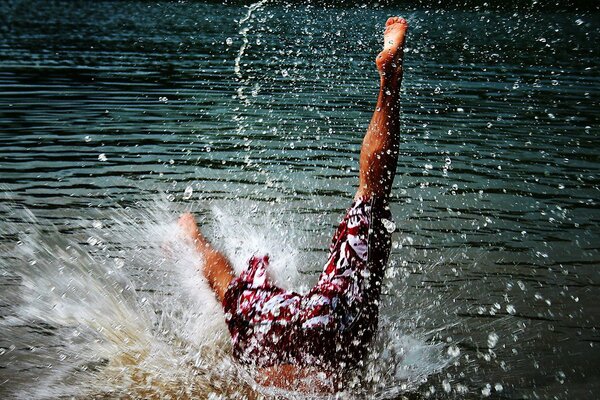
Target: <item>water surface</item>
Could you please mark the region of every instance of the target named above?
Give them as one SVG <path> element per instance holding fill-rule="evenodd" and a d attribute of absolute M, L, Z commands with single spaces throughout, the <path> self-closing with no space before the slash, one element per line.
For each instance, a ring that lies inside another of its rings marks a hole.
<path fill-rule="evenodd" d="M 187 3 L 51 2 L 5 2 L 0 8 L 8 23 L 0 31 L 0 234 L 1 266 L 0 392 L 10 397 L 105 396 L 201 396 L 252 392 L 247 376 L 228 357 L 227 336 L 216 304 L 193 273 L 195 260 L 176 240 L 175 218 L 183 209 L 197 212 L 210 237 L 232 256 L 238 269 L 252 252 L 270 252 L 279 282 L 300 291 L 312 284 L 325 258 L 327 242 L 355 189 L 359 146 L 373 109 L 379 83 L 374 62 L 386 16 L 401 14 L 412 24 L 406 55 L 402 110 L 403 134 L 392 207 L 397 227 L 382 308 L 380 335 L 361 388 L 348 388 L 349 396 L 400 397 L 591 398 L 599 389 L 598 283 L 600 263 L 599 160 L 600 20 L 594 13 L 569 11 L 451 11 L 354 6 L 327 8 L 267 2 L 253 6 Z"/>

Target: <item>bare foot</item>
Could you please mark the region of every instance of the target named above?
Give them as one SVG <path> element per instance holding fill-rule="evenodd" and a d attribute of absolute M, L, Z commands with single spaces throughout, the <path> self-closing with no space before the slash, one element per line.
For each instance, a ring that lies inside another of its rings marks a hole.
<path fill-rule="evenodd" d="M 194 215 L 191 213 L 185 213 L 179 218 L 178 223 L 182 230 L 186 238 L 197 244 L 197 243 L 204 244 L 206 243 L 206 239 L 202 235 L 199 230 Z"/>
<path fill-rule="evenodd" d="M 203 261 L 198 269 L 204 276 L 215 293 L 219 301 L 223 302 L 227 288 L 235 275 L 229 261 L 225 255 L 214 249 L 201 233 L 196 222 L 194 215 L 190 213 L 185 213 L 180 217 L 178 222 L 186 239 L 191 240 L 198 252 L 203 257 Z"/>
<path fill-rule="evenodd" d="M 385 78 L 400 77 L 402 72 L 403 52 L 406 32 L 408 28 L 408 23 L 404 18 L 396 17 L 390 17 L 386 23 L 386 28 L 384 32 L 384 49 L 379 54 L 376 59 L 376 64 L 381 76 Z"/>

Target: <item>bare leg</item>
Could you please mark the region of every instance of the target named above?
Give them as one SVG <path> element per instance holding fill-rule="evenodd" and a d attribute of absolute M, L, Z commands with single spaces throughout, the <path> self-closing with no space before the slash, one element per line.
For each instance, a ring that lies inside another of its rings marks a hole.
<path fill-rule="evenodd" d="M 213 248 L 199 230 L 193 214 L 187 213 L 180 216 L 179 223 L 188 238 L 192 240 L 196 249 L 204 257 L 204 263 L 202 271 L 207 280 L 220 302 L 222 302 L 228 286 L 235 275 L 229 261 L 224 255 Z"/>
<path fill-rule="evenodd" d="M 360 160 L 359 186 L 356 197 L 381 197 L 386 198 L 390 193 L 395 173 L 398 158 L 399 144 L 399 98 L 402 75 L 403 50 L 405 35 L 408 25 L 404 18 L 392 17 L 387 20 L 384 35 L 384 49 L 377 57 L 376 64 L 380 74 L 381 84 L 375 111 L 362 144 Z"/>

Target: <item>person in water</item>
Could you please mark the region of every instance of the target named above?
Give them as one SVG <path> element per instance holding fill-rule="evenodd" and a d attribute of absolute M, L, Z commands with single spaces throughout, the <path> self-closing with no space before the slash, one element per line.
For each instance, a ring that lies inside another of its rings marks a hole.
<path fill-rule="evenodd" d="M 325 389 L 338 390 L 343 373 L 362 364 L 377 328 L 379 299 L 384 272 L 391 246 L 391 218 L 388 203 L 397 164 L 399 148 L 399 96 L 402 77 L 403 49 L 408 24 L 403 18 L 393 17 L 387 20 L 384 35 L 384 48 L 375 59 L 381 83 L 375 110 L 363 141 L 360 156 L 359 185 L 353 202 L 339 226 L 332 240 L 328 259 L 316 285 L 305 295 L 283 290 L 272 283 L 268 277 L 268 257 L 252 257 L 247 268 L 237 278 L 228 259 L 213 247 L 199 231 L 193 215 L 188 213 L 181 216 L 179 223 L 204 260 L 202 272 L 224 308 L 226 322 L 232 338 L 234 357 L 241 363 L 256 366 L 261 383 L 292 389 L 299 389 L 308 376 L 326 376 Z"/>

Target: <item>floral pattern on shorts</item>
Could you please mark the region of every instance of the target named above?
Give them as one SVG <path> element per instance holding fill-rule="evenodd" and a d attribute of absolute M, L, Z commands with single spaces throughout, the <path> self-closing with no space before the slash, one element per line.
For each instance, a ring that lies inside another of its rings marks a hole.
<path fill-rule="evenodd" d="M 270 281 L 267 275 L 268 257 L 252 257 L 246 270 L 230 284 L 223 302 L 228 327 L 232 337 L 234 356 L 242 362 L 263 366 L 271 366 L 277 364 L 316 365 L 325 366 L 354 365 L 363 357 L 377 327 L 378 305 L 384 268 L 388 258 L 391 244 L 391 233 L 383 225 L 392 218 L 387 204 L 379 199 L 359 199 L 354 202 L 341 222 L 332 240 L 329 257 L 317 284 L 305 295 L 279 288 Z"/>

